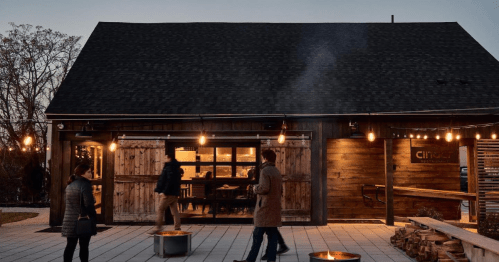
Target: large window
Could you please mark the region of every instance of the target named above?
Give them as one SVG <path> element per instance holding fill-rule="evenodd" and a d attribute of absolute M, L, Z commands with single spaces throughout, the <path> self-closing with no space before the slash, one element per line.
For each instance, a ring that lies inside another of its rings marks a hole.
<path fill-rule="evenodd" d="M 200 146 L 194 143 L 168 143 L 167 148 L 169 154 L 174 154 L 175 158 L 179 161 L 184 172 L 182 179 L 182 194 L 180 200 L 182 213 L 188 213 L 190 218 L 252 218 L 255 201 L 255 197 L 252 191 L 251 185 L 257 183 L 258 165 L 260 161 L 259 143 L 219 143 L 206 146 Z"/>

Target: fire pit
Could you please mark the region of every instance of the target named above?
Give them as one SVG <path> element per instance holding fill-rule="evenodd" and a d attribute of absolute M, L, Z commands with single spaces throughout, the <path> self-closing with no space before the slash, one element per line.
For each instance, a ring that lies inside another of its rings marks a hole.
<path fill-rule="evenodd" d="M 158 233 L 154 235 L 154 251 L 157 256 L 164 258 L 169 256 L 182 255 L 188 255 L 191 251 L 191 232 L 181 231 L 164 231 Z"/>
<path fill-rule="evenodd" d="M 361 260 L 361 256 L 357 254 L 347 253 L 348 252 L 330 251 L 325 251 L 321 252 L 309 253 L 310 258 L 310 262 L 336 261 L 340 262 L 341 261 L 360 262 Z"/>

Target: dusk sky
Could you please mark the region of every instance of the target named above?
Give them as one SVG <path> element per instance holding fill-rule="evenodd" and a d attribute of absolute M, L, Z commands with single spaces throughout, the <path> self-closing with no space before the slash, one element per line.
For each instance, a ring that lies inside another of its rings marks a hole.
<path fill-rule="evenodd" d="M 82 36 L 82 45 L 84 44 L 99 21 L 112 22 L 135 22 L 139 23 L 172 22 L 348 22 L 356 23 L 377 22 L 391 22 L 391 15 L 395 15 L 395 22 L 457 22 L 497 59 L 499 59 L 499 0 L 307 0 L 252 0 L 248 1 L 232 0 L 183 0 L 179 1 L 161 0 L 84 0 L 79 1 L 67 0 L 0 0 L 0 33 L 5 35 L 10 28 L 9 23 L 38 25 L 71 35 Z"/>

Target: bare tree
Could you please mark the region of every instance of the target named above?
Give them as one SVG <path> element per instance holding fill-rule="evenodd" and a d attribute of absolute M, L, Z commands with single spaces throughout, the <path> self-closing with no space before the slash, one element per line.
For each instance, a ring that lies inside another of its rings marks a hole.
<path fill-rule="evenodd" d="M 47 143 L 47 125 L 44 112 L 62 82 L 79 54 L 81 47 L 79 43 L 81 37 L 71 36 L 38 26 L 34 27 L 30 25 L 9 23 L 12 27 L 5 36 L 0 33 L 0 148 L 4 149 L 4 160 L 0 168 L 0 173 L 7 174 L 7 169 L 14 170 L 19 170 L 33 164 L 34 157 L 28 157 L 29 149 L 23 157 L 14 157 L 18 160 L 10 159 L 13 165 L 18 165 L 18 168 L 6 167 L 5 149 L 11 148 L 19 153 L 25 137 L 29 135 L 34 139 L 33 149 L 37 147 L 44 151 Z M 12 156 L 19 155 L 12 152 Z M 10 171 L 10 175 L 15 175 Z"/>

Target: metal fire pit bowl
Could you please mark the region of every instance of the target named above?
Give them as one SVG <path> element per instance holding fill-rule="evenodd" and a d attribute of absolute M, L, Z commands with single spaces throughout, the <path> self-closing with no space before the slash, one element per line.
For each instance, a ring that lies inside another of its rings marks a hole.
<path fill-rule="evenodd" d="M 171 256 L 184 255 L 189 255 L 191 251 L 191 232 L 181 231 L 163 231 L 154 235 L 154 251 L 156 255 L 163 258 Z"/>
<path fill-rule="evenodd" d="M 348 252 L 333 251 L 325 251 L 321 252 L 309 253 L 310 258 L 310 262 L 315 262 L 332 261 L 339 262 L 343 261 L 356 262 L 360 262 L 361 260 L 361 256 L 357 254 L 347 253 Z M 335 258 L 334 259 L 328 259 L 328 253 Z"/>

